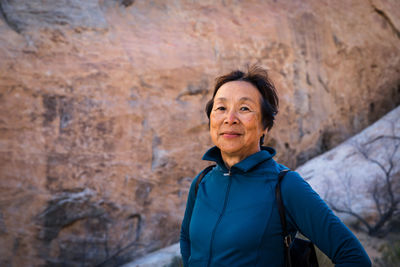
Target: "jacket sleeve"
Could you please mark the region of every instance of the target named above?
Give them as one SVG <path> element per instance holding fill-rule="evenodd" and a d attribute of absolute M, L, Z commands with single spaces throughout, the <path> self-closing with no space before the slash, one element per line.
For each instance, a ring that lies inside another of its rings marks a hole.
<path fill-rule="evenodd" d="M 191 254 L 191 249 L 189 231 L 190 222 L 194 205 L 195 201 L 195 185 L 197 181 L 198 177 L 198 175 L 193 181 L 190 188 L 187 201 L 185 212 L 181 227 L 180 236 L 180 248 L 184 267 L 188 267 L 188 261 Z"/>
<path fill-rule="evenodd" d="M 337 267 L 371 267 L 371 262 L 366 252 L 358 240 L 354 235 L 341 221 L 305 180 L 301 178 L 299 174 L 295 172 L 289 172 L 283 180 L 281 187 L 283 200 L 289 220 L 301 233 L 312 241 L 323 252 L 328 256 Z"/>

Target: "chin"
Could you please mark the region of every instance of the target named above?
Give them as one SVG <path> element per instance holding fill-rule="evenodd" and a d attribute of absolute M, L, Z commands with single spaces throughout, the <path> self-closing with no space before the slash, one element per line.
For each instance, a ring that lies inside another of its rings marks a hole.
<path fill-rule="evenodd" d="M 239 152 L 241 149 L 241 147 L 233 146 L 219 146 L 220 151 L 227 154 L 233 154 Z"/>

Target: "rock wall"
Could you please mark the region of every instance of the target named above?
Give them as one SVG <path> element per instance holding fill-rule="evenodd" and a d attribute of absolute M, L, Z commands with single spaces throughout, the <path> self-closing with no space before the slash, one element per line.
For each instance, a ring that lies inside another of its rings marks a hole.
<path fill-rule="evenodd" d="M 177 241 L 188 189 L 192 177 L 208 163 L 200 161 L 201 156 L 210 145 L 207 120 L 203 110 L 216 76 L 249 63 L 257 63 L 267 68 L 279 91 L 281 102 L 277 124 L 267 137 L 267 143 L 277 148 L 279 161 L 294 167 L 330 148 L 372 123 L 400 103 L 400 6 L 397 0 L 343 1 L 199 1 L 69 0 L 51 1 L 29 0 L 14 1 L 4 0 L 0 5 L 0 266 L 51 265 L 114 266 L 153 250 Z"/>

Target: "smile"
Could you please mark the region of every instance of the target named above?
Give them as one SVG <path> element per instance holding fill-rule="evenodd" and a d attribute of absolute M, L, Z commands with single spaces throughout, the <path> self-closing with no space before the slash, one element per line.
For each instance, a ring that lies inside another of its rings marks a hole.
<path fill-rule="evenodd" d="M 238 137 L 242 134 L 235 132 L 225 132 L 221 134 L 224 138 L 233 138 Z"/>

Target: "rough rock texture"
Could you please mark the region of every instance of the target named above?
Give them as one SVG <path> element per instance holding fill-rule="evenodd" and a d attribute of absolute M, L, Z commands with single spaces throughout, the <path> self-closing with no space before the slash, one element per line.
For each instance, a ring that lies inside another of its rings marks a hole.
<path fill-rule="evenodd" d="M 388 227 L 391 220 L 385 220 L 386 216 L 393 219 L 400 211 L 400 107 L 397 108 L 369 127 L 331 150 L 317 157 L 296 169 L 312 186 L 320 195 L 337 213 L 343 219 L 349 223 L 358 221 L 360 228 L 364 229 L 372 234 L 378 234 Z M 374 226 L 379 226 L 375 230 Z"/>
<path fill-rule="evenodd" d="M 210 144 L 203 107 L 210 95 L 213 79 L 218 75 L 249 63 L 257 63 L 268 68 L 281 96 L 281 107 L 276 126 L 268 136 L 267 142 L 276 147 L 281 161 L 293 167 L 334 146 L 370 124 L 400 103 L 400 2 L 395 0 L 347 1 L 204 1 L 64 0 L 58 1 L 22 0 L 18 1 L 0 0 L 0 266 L 53 265 L 114 265 L 177 241 L 179 230 L 191 177 L 208 163 L 200 162 L 201 156 Z"/>

